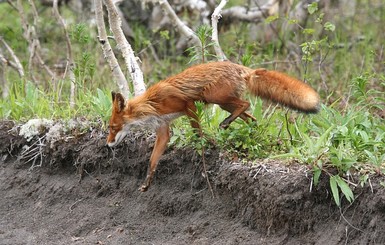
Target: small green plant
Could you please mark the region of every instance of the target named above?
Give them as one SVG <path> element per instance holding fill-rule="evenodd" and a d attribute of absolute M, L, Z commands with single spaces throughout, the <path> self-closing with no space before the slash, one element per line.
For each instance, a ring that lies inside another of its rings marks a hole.
<path fill-rule="evenodd" d="M 315 56 L 320 60 L 320 64 L 325 60 L 327 55 L 329 51 L 333 46 L 332 42 L 330 40 L 330 35 L 321 34 L 325 32 L 327 33 L 331 33 L 335 32 L 335 26 L 332 22 L 324 21 L 324 12 L 319 13 L 314 22 L 316 24 L 321 26 L 320 30 L 321 35 L 318 35 L 315 28 L 302 28 L 302 34 L 311 39 L 311 40 L 303 42 L 300 46 L 302 51 L 302 60 L 304 63 L 305 70 L 305 74 L 307 74 L 308 68 L 309 63 L 313 62 Z M 308 12 L 311 16 L 317 14 L 319 11 L 317 2 L 314 2 L 308 5 Z"/>
<path fill-rule="evenodd" d="M 25 92 L 22 86 L 16 86 L 16 83 L 12 88 L 12 92 L 6 100 L 2 100 L 0 106 L 0 114 L 1 118 L 11 119 L 20 121 L 24 121 L 33 118 L 62 119 L 66 120 L 77 117 L 94 118 L 102 118 L 105 123 L 110 114 L 111 106 L 110 97 L 105 94 L 102 90 L 97 90 L 97 96 L 91 91 L 84 89 L 79 97 L 75 108 L 71 108 L 68 101 L 64 101 L 60 100 L 57 93 L 51 92 L 49 93 L 41 89 L 36 85 L 31 82 L 27 82 Z"/>
<path fill-rule="evenodd" d="M 112 108 L 112 104 L 110 94 L 105 92 L 100 89 L 97 89 L 97 96 L 92 95 L 92 99 L 88 99 L 92 102 L 93 107 L 93 111 L 101 118 L 105 126 L 107 123 L 110 117 Z"/>
<path fill-rule="evenodd" d="M 212 141 L 214 133 L 211 126 L 212 125 L 211 116 L 208 110 L 205 110 L 206 105 L 201 102 L 196 102 L 195 105 L 197 110 L 196 115 L 203 134 L 203 138 L 195 128 L 191 127 L 189 120 L 195 120 L 190 118 L 181 118 L 174 123 L 178 126 L 173 128 L 174 133 L 169 142 L 179 148 L 192 147 L 200 155 L 204 154 L 204 149 L 210 148 L 210 141 Z"/>
<path fill-rule="evenodd" d="M 86 87 L 90 90 L 95 73 L 96 69 L 95 59 L 96 59 L 94 54 L 89 47 L 93 40 L 91 39 L 90 35 L 90 31 L 84 23 L 79 23 L 81 24 L 76 24 L 71 26 L 70 32 L 70 36 L 74 47 L 75 47 L 75 52 L 74 58 L 75 66 L 74 72 L 76 80 L 77 86 L 80 86 L 82 90 L 82 88 Z"/>
<path fill-rule="evenodd" d="M 195 34 L 196 34 L 201 43 L 201 47 L 196 47 L 194 46 L 187 49 L 191 58 L 189 63 L 191 63 L 195 61 L 200 61 L 200 63 L 204 63 L 211 57 L 215 57 L 215 55 L 210 52 L 209 48 L 213 46 L 214 44 L 215 43 L 211 42 L 211 38 L 212 29 L 210 26 L 206 25 L 200 25 L 197 29 Z"/>
<path fill-rule="evenodd" d="M 266 149 L 271 145 L 266 135 L 265 136 L 264 128 L 256 122 L 247 123 L 238 119 L 228 130 L 224 130 L 220 131 L 220 136 L 218 142 L 222 147 L 231 153 L 236 155 L 241 158 L 248 159 L 253 159 L 258 158 L 267 157 L 267 153 Z"/>

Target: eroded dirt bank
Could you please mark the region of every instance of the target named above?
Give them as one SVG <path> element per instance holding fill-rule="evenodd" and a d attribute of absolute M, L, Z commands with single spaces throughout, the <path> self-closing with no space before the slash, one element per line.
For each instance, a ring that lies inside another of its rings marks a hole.
<path fill-rule="evenodd" d="M 206 158 L 209 176 L 215 197 L 213 198 L 202 172 L 201 159 L 191 150 L 181 150 L 169 149 L 162 159 L 153 184 L 147 193 L 137 191 L 145 176 L 153 142 L 153 136 L 142 134 L 129 136 L 125 142 L 113 152 L 105 146 L 105 132 L 95 129 L 79 132 L 73 131 L 52 145 L 37 142 L 36 137 L 28 142 L 19 135 L 13 122 L 2 121 L 0 128 L 0 244 L 385 244 L 385 190 L 380 185 L 380 179 L 373 179 L 370 186 L 355 189 L 356 200 L 352 204 L 344 203 L 341 210 L 335 206 L 327 186 L 328 178 L 321 179 L 321 184 L 310 191 L 311 172 L 303 166 L 292 164 L 288 166 L 272 161 L 264 161 L 251 166 L 225 161 L 217 150 L 207 151 Z M 42 163 L 41 167 L 30 168 L 34 161 L 35 166 Z"/>

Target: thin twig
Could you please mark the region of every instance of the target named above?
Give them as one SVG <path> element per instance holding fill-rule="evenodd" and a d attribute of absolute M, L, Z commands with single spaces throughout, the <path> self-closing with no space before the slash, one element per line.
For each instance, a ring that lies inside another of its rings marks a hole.
<path fill-rule="evenodd" d="M 363 233 L 365 233 L 364 231 L 356 227 L 349 222 L 345 217 L 341 210 L 341 208 L 339 208 L 340 214 L 343 219 L 348 225 L 354 229 Z"/>
<path fill-rule="evenodd" d="M 67 29 L 66 25 L 63 18 L 61 16 L 58 9 L 58 0 L 54 0 L 53 3 L 53 11 L 55 15 L 63 29 L 65 37 L 67 49 L 67 64 L 65 70 L 68 71 L 71 84 L 70 89 L 70 106 L 72 109 L 75 105 L 75 98 L 76 84 L 74 70 L 74 64 L 75 64 L 72 57 L 72 52 L 71 43 Z"/>
<path fill-rule="evenodd" d="M 206 146 L 202 145 L 202 162 L 205 176 L 207 184 L 212 196 L 212 198 L 215 198 L 215 196 L 209 179 L 208 174 L 207 168 L 206 166 L 205 151 L 205 147 Z"/>
<path fill-rule="evenodd" d="M 158 0 L 158 2 L 163 11 L 169 18 L 171 23 L 173 23 L 182 35 L 186 37 L 188 40 L 192 42 L 195 47 L 198 51 L 202 50 L 202 44 L 201 42 L 195 33 L 186 25 L 182 22 L 170 5 L 167 0 Z"/>
<path fill-rule="evenodd" d="M 287 108 L 285 115 L 285 122 L 286 128 L 290 138 L 290 142 L 292 146 L 293 144 L 293 138 L 291 133 L 289 129 L 288 117 L 289 111 Z"/>
<path fill-rule="evenodd" d="M 86 198 L 82 198 L 80 199 L 79 199 L 72 204 L 69 208 L 69 211 L 72 212 L 73 211 L 73 207 L 77 204 L 85 199 Z"/>
<path fill-rule="evenodd" d="M 39 16 L 35 5 L 33 0 L 28 0 L 28 2 L 31 7 L 32 14 L 33 18 L 33 24 L 28 23 L 26 19 L 26 15 L 24 11 L 23 5 L 21 0 L 17 0 L 17 6 L 16 6 L 20 16 L 24 39 L 28 42 L 28 49 L 30 54 L 29 59 L 28 68 L 32 81 L 36 81 L 34 74 L 32 69 L 34 61 L 41 65 L 43 68 L 49 75 L 54 82 L 56 81 L 56 77 L 54 73 L 45 63 L 40 54 L 41 49 L 39 40 L 36 32 L 36 28 L 38 21 Z"/>
<path fill-rule="evenodd" d="M 16 55 L 13 50 L 7 43 L 3 38 L 4 37 L 0 36 L 0 41 L 4 46 L 12 58 L 14 62 L 14 64 L 10 62 L 7 64 L 10 64 L 16 69 L 19 74 L 20 77 L 24 77 L 24 70 L 22 66 L 20 61 Z"/>
<path fill-rule="evenodd" d="M 269 9 L 264 10 L 265 7 L 266 9 L 265 5 L 261 7 L 257 0 L 254 0 L 254 2 L 265 19 L 266 19 L 272 14 L 268 13 L 270 14 L 265 13 L 268 12 Z M 279 40 L 280 40 L 283 47 L 286 47 L 285 41 L 279 34 L 278 30 L 270 23 L 269 26 Z M 271 5 L 270 9 L 275 4 L 279 4 L 274 1 L 266 3 L 266 5 L 271 4 Z"/>

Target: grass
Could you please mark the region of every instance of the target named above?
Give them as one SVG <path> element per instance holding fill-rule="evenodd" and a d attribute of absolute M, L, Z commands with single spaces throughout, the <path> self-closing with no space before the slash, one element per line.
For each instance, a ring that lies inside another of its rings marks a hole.
<path fill-rule="evenodd" d="M 277 32 L 280 37 L 267 41 L 255 41 L 249 37 L 250 24 L 233 25 L 226 31 L 220 34 L 222 48 L 230 59 L 252 67 L 264 67 L 286 71 L 297 77 L 304 78 L 320 92 L 323 103 L 320 113 L 316 115 L 302 115 L 264 102 L 257 98 L 250 98 L 252 114 L 257 118 L 257 123 L 247 123 L 237 119 L 227 131 L 219 129 L 218 124 L 229 115 L 216 107 L 198 105 L 198 112 L 206 137 L 200 140 L 191 128 L 186 118 L 180 118 L 174 124 L 171 143 L 177 147 L 193 146 L 200 154 L 212 141 L 232 157 L 252 161 L 263 158 L 278 158 L 287 161 L 294 160 L 310 166 L 314 171 L 313 180 L 316 185 L 321 174 L 330 176 L 330 185 L 336 205 L 340 205 L 341 195 L 352 202 L 354 186 L 363 185 L 373 176 L 385 174 L 385 127 L 384 120 L 385 102 L 384 45 L 385 33 L 380 31 L 385 20 L 383 4 L 368 16 L 371 7 L 369 2 L 361 1 L 354 16 L 347 17 L 335 15 L 335 19 L 320 19 L 322 13 L 313 7 L 314 13 L 306 26 L 289 35 L 279 28 L 283 23 L 292 21 L 285 17 L 273 18 L 263 24 L 267 31 L 273 23 L 278 27 Z M 55 89 L 46 75 L 39 73 L 39 83 L 34 83 L 25 78 L 21 79 L 9 68 L 6 77 L 10 85 L 10 95 L 0 100 L 0 118 L 21 121 L 26 121 L 32 118 L 40 118 L 69 120 L 73 118 L 82 117 L 95 121 L 101 119 L 103 128 L 107 126 L 111 108 L 110 91 L 116 88 L 107 65 L 103 60 L 101 49 L 95 38 L 95 31 L 86 24 L 72 24 L 70 30 L 76 68 L 75 72 L 77 84 L 76 108 L 69 108 L 69 80 L 65 78 L 59 80 Z M 149 33 L 139 24 L 135 24 L 135 50 L 142 55 L 143 62 L 152 65 L 150 71 L 144 74 L 147 82 L 151 84 L 185 68 L 191 57 L 180 57 L 172 40 L 177 39 L 174 32 Z M 24 67 L 28 67 L 27 46 L 24 40 L 15 36 L 21 36 L 18 17 L 6 4 L 0 4 L 0 13 L 8 12 L 15 17 L 0 22 L 0 33 L 4 33 L 4 39 L 10 43 L 22 61 Z M 42 39 L 56 41 L 41 43 L 47 51 L 47 64 L 52 65 L 65 57 L 65 50 L 60 49 L 62 32 L 42 33 Z M 151 42 L 158 51 L 162 63 L 156 63 L 151 57 L 148 46 Z M 302 48 L 303 56 L 291 56 L 290 48 L 281 48 L 292 42 L 297 49 Z M 213 59 L 210 53 L 210 43 L 205 39 L 206 49 L 202 51 L 208 60 Z M 52 29 L 52 21 L 40 23 L 42 30 Z M 207 29 L 201 29 L 202 40 L 210 33 Z M 47 12 L 41 12 L 41 19 L 51 18 Z M 203 54 L 191 54 L 199 57 Z"/>

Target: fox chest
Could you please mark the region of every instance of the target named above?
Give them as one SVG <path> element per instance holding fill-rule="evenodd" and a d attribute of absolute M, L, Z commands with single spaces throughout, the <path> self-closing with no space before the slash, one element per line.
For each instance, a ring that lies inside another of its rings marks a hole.
<path fill-rule="evenodd" d="M 156 129 L 160 127 L 162 125 L 170 123 L 170 122 L 179 117 L 183 115 L 183 113 L 171 113 L 169 114 L 159 115 L 161 116 L 156 115 L 146 116 L 128 123 L 126 126 L 131 127 L 129 128 L 134 127 L 140 129 Z"/>

